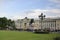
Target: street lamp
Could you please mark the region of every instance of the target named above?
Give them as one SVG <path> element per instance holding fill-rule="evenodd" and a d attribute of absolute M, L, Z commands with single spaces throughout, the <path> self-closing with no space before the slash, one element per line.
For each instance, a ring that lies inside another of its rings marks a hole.
<path fill-rule="evenodd" d="M 40 19 L 41 19 L 41 30 L 42 28 L 42 23 L 43 19 L 47 16 L 43 15 L 43 13 L 40 13 L 42 14 L 38 16 L 39 18 Z M 40 20 L 39 22 L 40 25 Z"/>

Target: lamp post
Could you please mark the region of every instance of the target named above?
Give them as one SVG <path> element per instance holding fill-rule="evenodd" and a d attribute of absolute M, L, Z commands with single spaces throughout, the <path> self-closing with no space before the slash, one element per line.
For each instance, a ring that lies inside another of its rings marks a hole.
<path fill-rule="evenodd" d="M 37 16 L 39 17 L 40 20 L 41 18 L 41 31 L 42 29 L 42 24 L 44 17 L 45 19 L 45 14 L 44 16 L 42 12 L 41 15 Z M 39 23 L 40 25 L 40 21 L 39 19 Z"/>

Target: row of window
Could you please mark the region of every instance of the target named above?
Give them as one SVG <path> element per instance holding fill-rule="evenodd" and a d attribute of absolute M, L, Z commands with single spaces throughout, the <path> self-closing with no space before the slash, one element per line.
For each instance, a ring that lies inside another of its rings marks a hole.
<path fill-rule="evenodd" d="M 43 25 L 41 26 L 46 27 L 55 27 L 56 26 L 55 22 L 46 22 L 41 24 Z"/>

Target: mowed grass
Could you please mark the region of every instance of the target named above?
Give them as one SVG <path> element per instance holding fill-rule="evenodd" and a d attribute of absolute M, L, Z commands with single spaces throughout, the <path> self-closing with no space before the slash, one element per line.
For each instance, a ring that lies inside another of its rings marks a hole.
<path fill-rule="evenodd" d="M 48 34 L 37 34 L 30 32 L 18 31 L 0 31 L 0 40 L 52 40 L 58 35 L 59 37 L 59 34 L 55 33 L 54 33 L 50 34 L 52 33 Z"/>

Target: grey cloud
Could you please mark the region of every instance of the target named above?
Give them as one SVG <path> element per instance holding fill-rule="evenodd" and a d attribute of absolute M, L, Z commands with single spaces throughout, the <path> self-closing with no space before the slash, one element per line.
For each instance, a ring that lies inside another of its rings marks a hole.
<path fill-rule="evenodd" d="M 55 3 L 60 3 L 60 0 L 48 0 Z"/>

